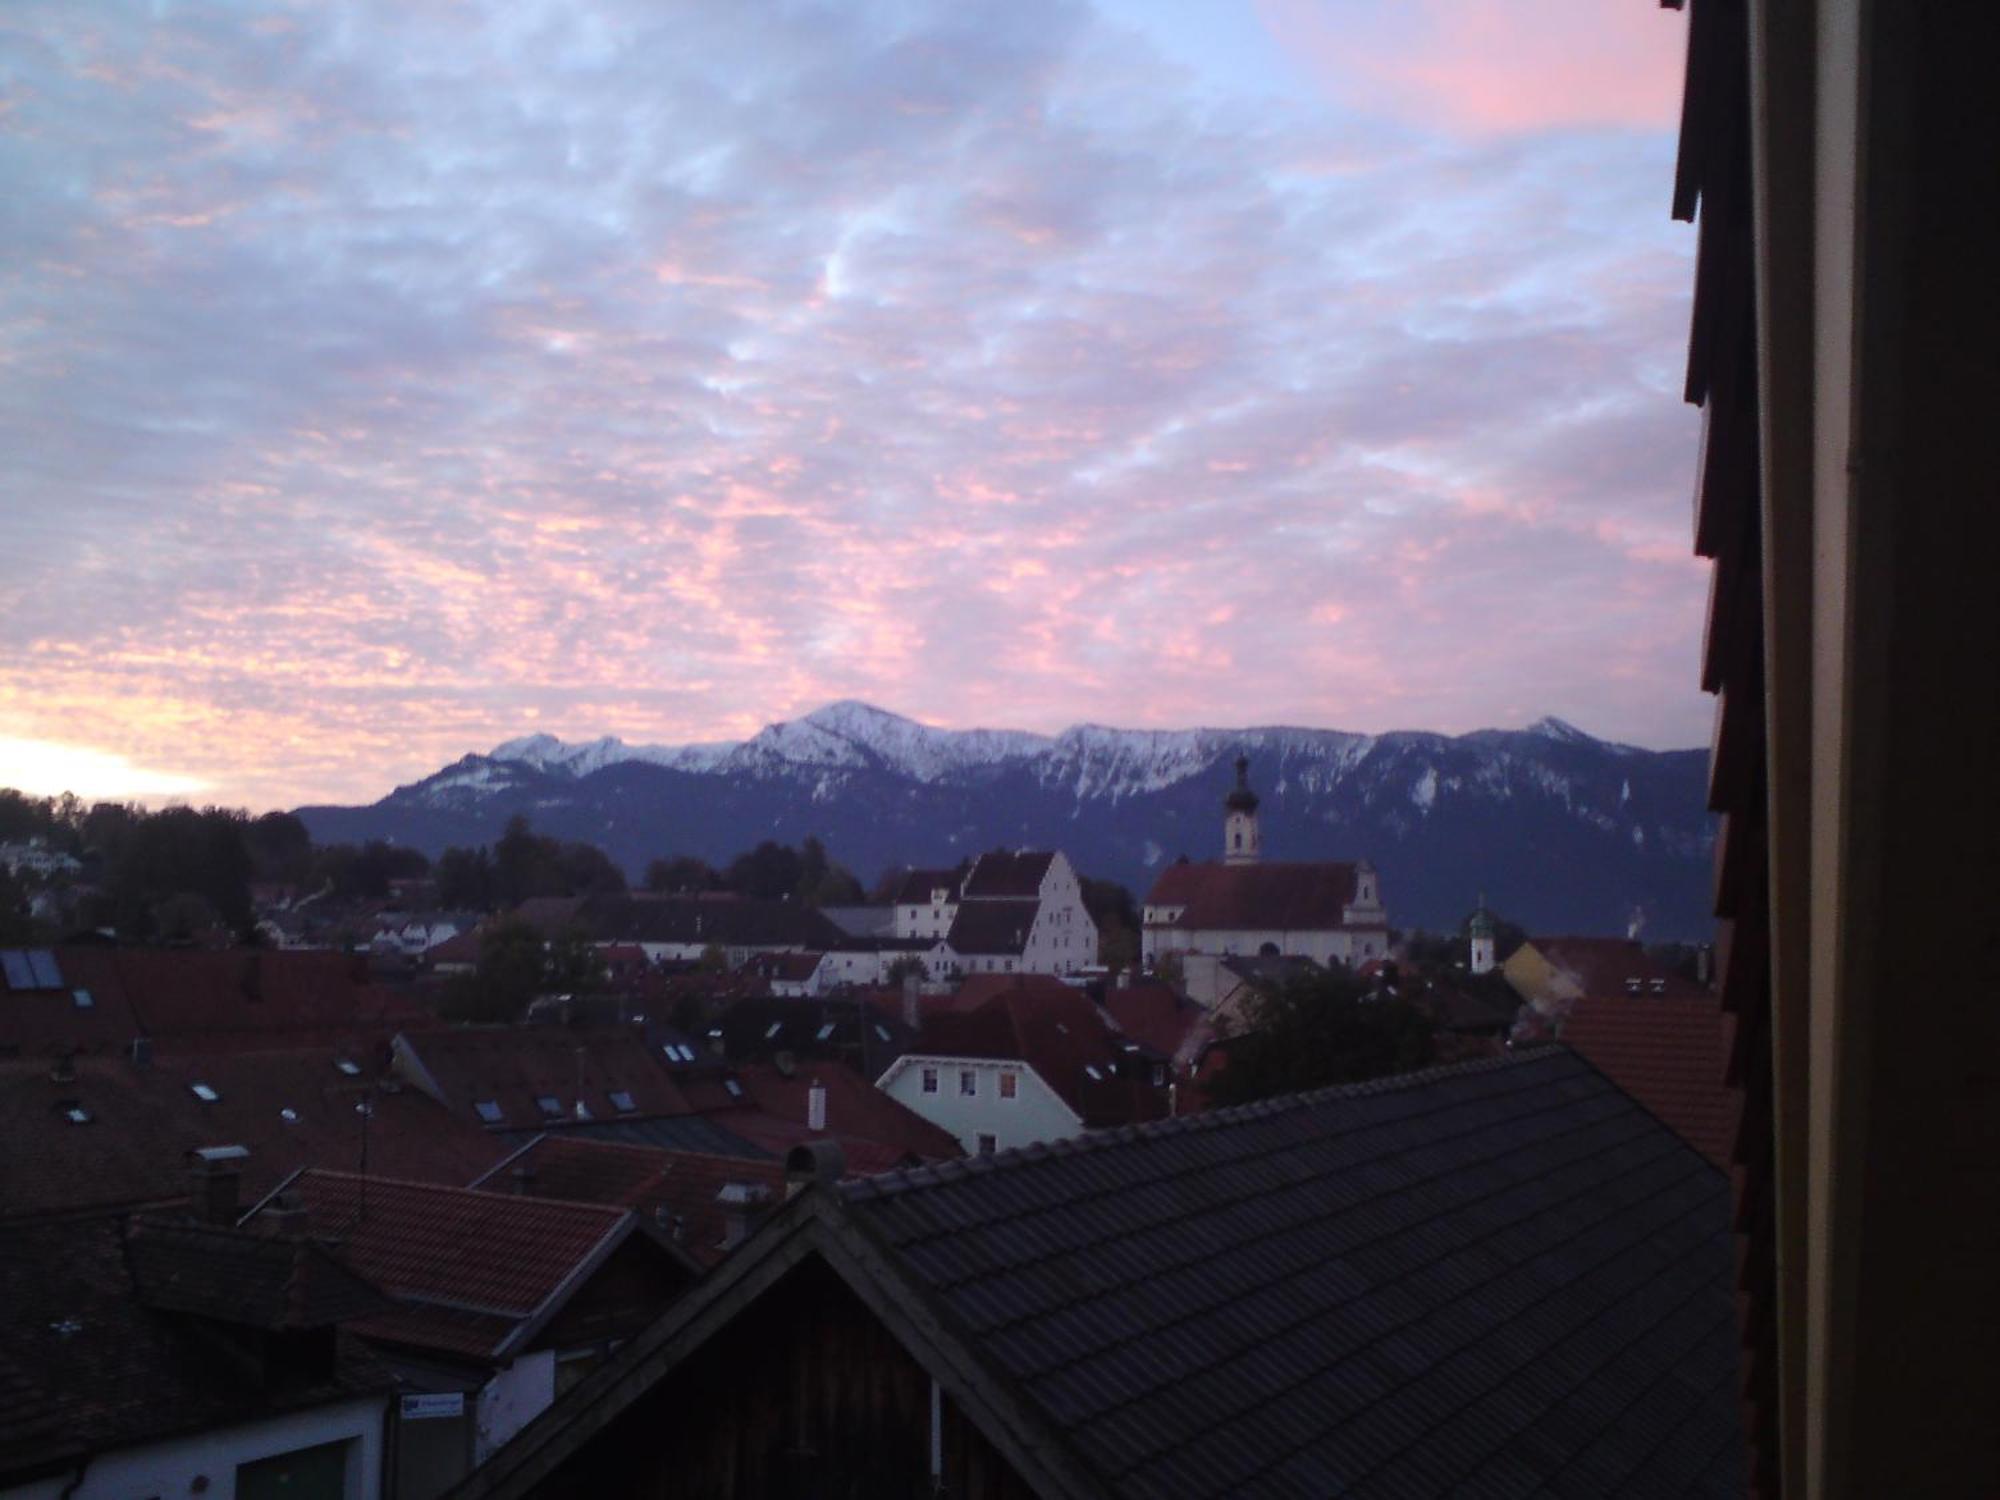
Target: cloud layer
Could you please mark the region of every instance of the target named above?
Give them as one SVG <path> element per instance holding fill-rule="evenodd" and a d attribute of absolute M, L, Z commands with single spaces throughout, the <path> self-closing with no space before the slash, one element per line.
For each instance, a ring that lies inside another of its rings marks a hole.
<path fill-rule="evenodd" d="M 82 8 L 57 0 L 0 15 L 0 543 L 0 726 L 15 737 L 93 746 L 257 805 L 360 796 L 525 728 L 659 740 L 724 737 L 846 695 L 945 724 L 1304 722 L 1356 729 L 1519 723 L 1548 711 L 1637 743 L 1694 743 L 1706 718 L 1693 682 L 1703 576 L 1687 549 L 1693 418 L 1677 404 L 1690 252 L 1664 214 L 1673 145 L 1658 122 L 1522 98 L 1430 114 L 1331 74 L 1320 107 L 1204 90 L 1137 34 L 1063 0 L 938 4 L 395 3 Z M 1409 77 L 1454 77 L 1465 36 L 1440 24 L 1392 54 Z"/>

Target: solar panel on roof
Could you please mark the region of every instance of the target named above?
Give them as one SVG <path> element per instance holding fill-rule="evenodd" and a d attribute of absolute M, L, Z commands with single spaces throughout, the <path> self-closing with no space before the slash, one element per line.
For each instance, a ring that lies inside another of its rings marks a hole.
<path fill-rule="evenodd" d="M 27 956 L 36 988 L 59 989 L 64 987 L 59 968 L 53 952 L 42 949 L 28 951 Z"/>
<path fill-rule="evenodd" d="M 6 984 L 11 990 L 27 990 L 35 987 L 32 969 L 26 953 L 20 950 L 0 950 L 0 968 L 4 969 Z"/>

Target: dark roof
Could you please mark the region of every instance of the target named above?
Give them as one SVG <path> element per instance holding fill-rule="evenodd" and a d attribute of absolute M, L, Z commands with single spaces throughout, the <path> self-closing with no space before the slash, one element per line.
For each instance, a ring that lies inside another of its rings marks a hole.
<path fill-rule="evenodd" d="M 1172 925 L 1193 930 L 1242 930 L 1321 931 L 1345 927 L 1344 910 L 1355 894 L 1355 865 L 1347 863 L 1290 863 L 1264 862 L 1248 864 L 1191 863 L 1169 866 L 1146 897 L 1145 905 L 1186 908 Z"/>
<path fill-rule="evenodd" d="M 1727 1039 L 1720 1001 L 1714 998 L 1587 998 L 1575 1001 L 1562 1025 L 1560 1037 L 1719 1167 L 1728 1169 L 1737 1121 L 1737 1101 L 1726 1083 Z"/>
<path fill-rule="evenodd" d="M 137 1297 L 149 1308 L 200 1315 L 218 1321 L 271 1330 L 329 1327 L 383 1311 L 387 1300 L 320 1243 L 305 1237 L 282 1238 L 188 1220 L 146 1216 L 132 1219 L 127 1236 L 127 1258 Z"/>
<path fill-rule="evenodd" d="M 938 1008 L 927 1012 L 908 1053 L 921 1056 L 1019 1061 L 1032 1068 L 1087 1126 L 1107 1126 L 1160 1118 L 1167 1112 L 1166 1088 L 1150 1084 L 1152 1049 L 1137 1057 L 1126 1049 L 1127 1038 L 1114 1031 L 1100 1007 L 1081 991 L 1049 976 L 1020 976 L 970 1010 Z"/>
<path fill-rule="evenodd" d="M 1103 1006 L 1118 1031 L 1142 1045 L 1150 1054 L 1164 1058 L 1175 1058 L 1196 1034 L 1207 1031 L 1209 1014 L 1167 985 L 1149 981 L 1136 981 L 1121 987 L 1115 985 L 1105 990 Z"/>
<path fill-rule="evenodd" d="M 1037 898 L 1055 856 L 1051 851 L 995 851 L 979 855 L 966 878 L 962 894 L 964 900 Z"/>
<path fill-rule="evenodd" d="M 625 1143 L 753 1160 L 773 1160 L 772 1151 L 728 1129 L 724 1123 L 701 1114 L 683 1116 L 589 1122 L 565 1127 L 561 1134 L 587 1140 Z M 538 1137 L 542 1131 L 504 1131 L 503 1138 L 516 1144 Z"/>
<path fill-rule="evenodd" d="M 110 1218 L 15 1227 L 0 1231 L 0 1484 L 77 1461 L 90 1453 L 259 1419 L 391 1389 L 394 1377 L 362 1347 L 336 1333 L 332 1368 L 284 1379 L 254 1374 L 252 1365 L 217 1357 L 214 1341 L 196 1332 L 185 1315 L 158 1312 L 143 1303 L 127 1260 L 123 1227 Z"/>
<path fill-rule="evenodd" d="M 47 1062 L 0 1062 L 0 1176 L 0 1221 L 182 1202 L 191 1190 L 186 1153 L 210 1145 L 242 1145 L 249 1151 L 240 1168 L 246 1202 L 259 1197 L 300 1166 L 358 1167 L 365 1143 L 371 1170 L 402 1177 L 458 1184 L 503 1154 L 505 1145 L 412 1087 L 385 1091 L 380 1083 L 385 1048 L 354 1052 L 336 1047 L 157 1058 L 144 1066 L 116 1057 L 78 1057 L 68 1081 L 57 1082 Z M 201 1083 L 212 1098 L 197 1097 L 193 1085 Z"/>
<path fill-rule="evenodd" d="M 1141 1497 L 1742 1494 L 1727 1193 L 1724 1177 L 1575 1054 L 1552 1048 L 880 1177 L 796 1198 L 701 1289 L 511 1444 L 470 1493 L 519 1494 L 699 1344 L 675 1336 L 778 1265 L 814 1251 L 896 1313 L 897 1336 L 1032 1487 L 1057 1494 Z"/>
<path fill-rule="evenodd" d="M 598 941 L 739 947 L 808 948 L 823 951 L 841 939 L 841 929 L 815 909 L 790 901 L 773 901 L 739 897 L 643 896 L 595 896 L 580 905 L 573 923 Z"/>
<path fill-rule="evenodd" d="M 343 1260 L 398 1304 L 348 1324 L 352 1331 L 370 1339 L 472 1358 L 501 1358 L 540 1325 L 634 1227 L 633 1215 L 615 1206 L 567 1202 L 332 1172 L 306 1171 L 285 1185 L 303 1207 L 313 1235 L 338 1237 Z"/>
<path fill-rule="evenodd" d="M 914 869 L 906 872 L 898 883 L 893 900 L 896 905 L 930 905 L 933 892 L 941 889 L 950 893 L 947 899 L 956 901 L 961 876 L 960 870 Z"/>
<path fill-rule="evenodd" d="M 711 1266 L 724 1256 L 724 1212 L 716 1200 L 725 1185 L 738 1182 L 765 1188 L 774 1204 L 784 1198 L 785 1170 L 777 1159 L 757 1160 L 582 1139 L 569 1134 L 539 1136 L 471 1187 L 513 1188 L 520 1170 L 530 1173 L 522 1190 L 533 1196 L 612 1205 L 631 1210 L 659 1226 L 699 1262 Z"/>
<path fill-rule="evenodd" d="M 1530 938 L 1530 945 L 1588 996 L 1643 994 L 1649 997 L 1688 998 L 1702 995 L 1706 992 L 1645 952 L 1639 940 L 1599 937 L 1559 936 Z"/>
<path fill-rule="evenodd" d="M 1040 904 L 1035 900 L 995 900 L 966 901 L 958 906 L 946 939 L 953 951 L 961 955 L 1020 955 L 1025 949 Z"/>
<path fill-rule="evenodd" d="M 721 1116 L 732 1130 L 777 1152 L 820 1138 L 839 1142 L 850 1171 L 863 1174 L 926 1161 L 950 1159 L 963 1154 L 957 1138 L 877 1088 L 868 1080 L 840 1062 L 821 1060 L 801 1063 L 788 1074 L 768 1065 L 748 1065 L 738 1074 L 754 1112 Z M 815 1081 L 827 1091 L 825 1131 L 808 1130 L 808 1094 Z"/>
<path fill-rule="evenodd" d="M 463 1028 L 409 1035 L 398 1039 L 413 1081 L 435 1093 L 456 1116 L 496 1129 L 538 1128 L 579 1120 L 578 1103 L 594 1121 L 626 1116 L 670 1116 L 691 1113 L 691 1106 L 677 1082 L 653 1055 L 640 1031 L 630 1026 L 578 1027 L 525 1025 Z M 622 1108 L 614 1093 L 631 1099 L 631 1109 Z M 543 1106 L 544 1100 L 554 1100 L 554 1114 Z"/>

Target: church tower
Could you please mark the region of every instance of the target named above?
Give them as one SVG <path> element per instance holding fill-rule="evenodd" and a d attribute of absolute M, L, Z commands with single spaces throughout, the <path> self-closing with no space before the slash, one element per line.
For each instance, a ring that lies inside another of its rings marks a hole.
<path fill-rule="evenodd" d="M 1236 784 L 1225 800 L 1225 865 L 1255 864 L 1258 860 L 1260 852 L 1257 812 L 1259 800 L 1249 787 L 1247 780 L 1248 758 L 1240 753 L 1235 762 Z"/>
<path fill-rule="evenodd" d="M 1495 952 L 1496 929 L 1494 920 L 1486 908 L 1482 892 L 1479 906 L 1471 918 L 1469 924 L 1470 950 L 1470 972 L 1475 975 L 1482 975 L 1492 971 L 1496 966 Z"/>

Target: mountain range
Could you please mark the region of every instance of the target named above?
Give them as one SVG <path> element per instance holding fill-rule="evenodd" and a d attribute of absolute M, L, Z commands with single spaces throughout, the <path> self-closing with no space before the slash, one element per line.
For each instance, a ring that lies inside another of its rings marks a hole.
<path fill-rule="evenodd" d="M 1305 728 L 1122 730 L 1083 724 L 1050 736 L 1017 731 L 936 729 L 860 702 L 842 701 L 735 742 L 643 747 L 608 738 L 577 744 L 534 734 L 464 758 L 365 807 L 308 806 L 296 810 L 317 841 L 387 839 L 435 854 L 447 846 L 492 842 L 514 814 L 526 814 L 538 832 L 597 844 L 636 878 L 653 857 L 687 853 L 721 863 L 766 838 L 795 844 L 811 834 L 866 881 L 893 865 L 947 865 L 992 847 L 1060 847 L 1084 873 L 1122 882 L 1141 898 L 1160 870 L 1183 855 L 1200 860 L 1220 855 L 1221 807 L 1239 753 L 1249 758 L 1266 859 L 1372 859 L 1395 925 L 1454 929 L 1483 893 L 1494 910 L 1534 931 L 1616 934 L 1639 920 L 1648 939 L 1707 938 L 1713 821 L 1705 810 L 1706 752 L 1655 751 L 1599 740 L 1559 720 L 1453 736 L 1411 731 L 1369 735 Z"/>

